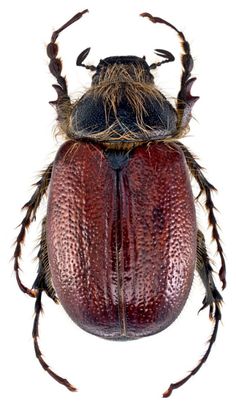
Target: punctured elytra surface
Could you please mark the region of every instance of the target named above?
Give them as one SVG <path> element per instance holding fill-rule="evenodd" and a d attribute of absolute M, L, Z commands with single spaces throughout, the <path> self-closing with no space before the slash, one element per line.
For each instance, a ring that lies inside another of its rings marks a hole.
<path fill-rule="evenodd" d="M 47 223 L 47 241 L 52 279 L 58 296 L 63 306 L 74 322 L 87 331 L 101 337 L 121 340 L 136 338 L 156 333 L 164 329 L 172 323 L 180 313 L 187 299 L 192 282 L 196 258 L 196 220 L 194 203 L 188 172 L 183 154 L 175 144 L 156 143 L 136 147 L 120 169 L 112 169 L 112 160 L 107 157 L 99 145 L 69 141 L 62 145 L 55 160 L 49 195 Z"/>

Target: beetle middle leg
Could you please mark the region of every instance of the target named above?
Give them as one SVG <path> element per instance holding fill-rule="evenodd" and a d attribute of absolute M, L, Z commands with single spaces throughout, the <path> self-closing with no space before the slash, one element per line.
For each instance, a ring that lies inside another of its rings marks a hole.
<path fill-rule="evenodd" d="M 56 381 L 65 386 L 71 391 L 76 391 L 76 388 L 72 385 L 65 379 L 61 377 L 53 371 L 50 368 L 43 358 L 38 342 L 39 332 L 39 320 L 40 312 L 42 312 L 42 304 L 41 300 L 43 291 L 56 303 L 59 303 L 52 283 L 48 257 L 46 238 L 46 216 L 42 222 L 42 230 L 40 244 L 40 248 L 38 254 L 39 264 L 38 271 L 38 275 L 33 285 L 33 289 L 35 289 L 37 293 L 35 305 L 35 315 L 33 327 L 32 335 L 34 342 L 34 347 L 36 356 L 40 363 L 43 368 L 47 371 L 49 375 L 53 377 Z"/>
<path fill-rule="evenodd" d="M 38 264 L 37 278 L 36 278 L 34 283 L 32 287 L 34 289 L 38 292 L 38 290 L 42 290 L 45 291 L 48 296 L 56 303 L 58 303 L 58 298 L 57 298 L 55 290 L 52 283 L 51 274 L 49 264 L 47 247 L 46 238 L 46 217 L 45 217 L 42 222 L 42 229 L 40 243 L 40 248 L 37 256 L 39 261 Z"/>
<path fill-rule="evenodd" d="M 209 344 L 207 349 L 203 356 L 197 365 L 186 377 L 179 381 L 170 385 L 167 391 L 163 395 L 165 398 L 170 396 L 173 390 L 178 388 L 188 381 L 191 377 L 197 373 L 206 361 L 211 351 L 211 349 L 216 339 L 219 324 L 221 317 L 220 305 L 223 299 L 217 289 L 214 282 L 212 273 L 213 271 L 206 248 L 204 234 L 198 229 L 197 238 L 197 259 L 196 268 L 205 287 L 206 293 L 201 310 L 209 306 L 209 316 L 211 320 L 214 320 L 214 328 L 211 336 L 209 340 Z"/>
<path fill-rule="evenodd" d="M 212 199 L 211 192 L 217 189 L 210 183 L 208 181 L 205 177 L 202 171 L 202 167 L 198 163 L 191 152 L 183 144 L 178 142 L 178 145 L 182 150 L 185 156 L 187 164 L 191 173 L 196 180 L 200 188 L 200 192 L 197 199 L 204 193 L 206 198 L 205 206 L 208 212 L 208 221 L 212 228 L 212 237 L 215 241 L 217 246 L 217 250 L 221 260 L 221 266 L 219 272 L 219 276 L 222 283 L 222 289 L 224 289 L 226 285 L 226 269 L 224 255 L 223 250 L 220 239 L 217 223 L 214 212 L 215 207 Z"/>
<path fill-rule="evenodd" d="M 36 293 L 34 289 L 30 289 L 25 286 L 21 281 L 19 274 L 20 267 L 19 264 L 19 260 L 21 256 L 22 249 L 22 245 L 25 239 L 26 231 L 32 222 L 36 217 L 36 213 L 42 199 L 46 192 L 50 182 L 52 170 L 53 162 L 48 167 L 42 174 L 41 178 L 36 184 L 36 189 L 34 193 L 28 202 L 23 206 L 23 210 L 26 209 L 26 214 L 22 221 L 20 225 L 21 227 L 20 231 L 16 239 L 16 245 L 13 257 L 14 259 L 14 269 L 16 276 L 17 282 L 19 287 L 22 291 L 30 296 L 35 297 Z"/>

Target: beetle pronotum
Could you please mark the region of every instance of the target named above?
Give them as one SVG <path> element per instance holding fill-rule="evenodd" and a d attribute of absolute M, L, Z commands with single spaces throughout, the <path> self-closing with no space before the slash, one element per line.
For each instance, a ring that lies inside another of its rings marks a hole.
<path fill-rule="evenodd" d="M 187 133 L 192 108 L 198 97 L 192 96 L 190 90 L 195 79 L 191 75 L 193 63 L 189 45 L 183 33 L 163 19 L 143 13 L 151 22 L 165 24 L 176 32 L 180 40 L 182 69 L 181 85 L 174 108 L 155 84 L 151 71 L 164 64 L 175 60 L 169 51 L 158 49 L 154 51 L 162 60 L 148 66 L 145 57 L 119 56 L 105 58 L 96 66 L 83 64 L 90 50 L 86 48 L 77 59 L 77 64 L 94 72 L 90 89 L 80 98 L 72 103 L 69 96 L 65 78 L 61 74 L 63 65 L 58 57 L 57 37 L 62 31 L 81 18 L 89 10 L 84 10 L 76 15 L 52 34 L 51 41 L 47 47 L 50 71 L 58 83 L 53 86 L 57 93 L 57 100 L 50 103 L 56 108 L 58 125 L 65 138 L 65 142 L 60 148 L 55 159 L 42 174 L 32 198 L 23 207 L 26 211 L 16 243 L 14 267 L 18 284 L 21 290 L 36 299 L 33 335 L 36 356 L 42 366 L 52 377 L 71 391 L 75 391 L 75 387 L 51 370 L 43 358 L 38 343 L 39 316 L 42 309 L 41 298 L 43 291 L 56 302 L 60 302 L 74 322 L 90 333 L 109 339 L 121 340 L 138 338 L 156 333 L 168 327 L 179 315 L 187 299 L 192 284 L 194 269 L 199 273 L 206 292 L 202 308 L 209 307 L 209 316 L 214 322 L 214 328 L 206 352 L 195 368 L 182 380 L 169 386 L 163 396 L 167 397 L 197 372 L 208 357 L 215 340 L 221 315 L 220 308 L 222 298 L 214 283 L 212 266 L 207 253 L 204 236 L 197 226 L 193 196 L 189 176 L 190 172 L 201 188 L 198 197 L 205 194 L 208 219 L 221 261 L 219 275 L 223 288 L 226 284 L 224 255 L 220 241 L 211 193 L 215 188 L 206 179 L 200 166 L 190 152 L 179 140 Z M 40 247 L 38 254 L 38 275 L 31 289 L 27 288 L 19 278 L 19 260 L 26 230 L 34 219 L 42 198 L 49 189 L 49 194 L 47 214 L 43 220 Z"/>

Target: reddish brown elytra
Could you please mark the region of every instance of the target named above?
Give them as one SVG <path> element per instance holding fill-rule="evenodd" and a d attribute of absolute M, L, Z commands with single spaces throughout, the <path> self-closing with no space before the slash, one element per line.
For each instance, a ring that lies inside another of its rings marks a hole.
<path fill-rule="evenodd" d="M 190 91 L 195 78 L 191 77 L 193 62 L 189 45 L 183 33 L 166 21 L 146 13 L 140 14 L 153 22 L 164 24 L 177 32 L 181 46 L 182 78 L 175 108 L 156 86 L 151 71 L 164 64 L 175 60 L 169 51 L 157 48 L 155 52 L 162 60 L 148 66 L 145 57 L 119 56 L 105 58 L 96 66 L 83 64 L 90 50 L 86 48 L 77 59 L 77 64 L 94 72 L 90 89 L 80 98 L 72 103 L 69 97 L 65 78 L 61 74 L 63 65 L 58 57 L 57 37 L 63 30 L 81 18 L 89 10 L 85 10 L 77 14 L 53 34 L 47 49 L 50 70 L 58 83 L 53 86 L 57 93 L 57 100 L 50 103 L 56 108 L 58 125 L 66 140 L 59 150 L 55 159 L 42 174 L 33 195 L 24 207 L 26 211 L 16 243 L 15 256 L 15 271 L 20 290 L 36 298 L 33 336 L 36 356 L 42 366 L 52 377 L 71 391 L 76 390 L 69 382 L 52 371 L 43 359 L 38 343 L 38 330 L 39 316 L 42 309 L 41 298 L 43 291 L 56 302 L 60 302 L 74 322 L 88 332 L 104 338 L 120 340 L 135 339 L 157 333 L 169 326 L 181 312 L 189 294 L 195 268 L 206 288 L 202 309 L 208 307 L 214 326 L 207 350 L 197 366 L 182 380 L 169 386 L 163 396 L 167 397 L 198 371 L 207 358 L 215 340 L 221 315 L 220 308 L 222 298 L 214 283 L 211 264 L 207 252 L 203 233 L 199 230 L 196 219 L 194 199 L 190 183 L 189 172 L 196 180 L 200 189 L 199 195 L 205 195 L 209 222 L 221 261 L 219 275 L 224 289 L 225 285 L 225 263 L 216 222 L 211 192 L 216 189 L 207 181 L 194 157 L 180 141 L 181 137 L 186 134 L 191 116 L 191 109 L 198 98 L 192 96 Z M 19 276 L 19 260 L 26 230 L 34 219 L 41 200 L 49 189 L 48 211 L 43 221 L 40 248 L 38 255 L 38 274 L 31 290 L 23 285 Z"/>

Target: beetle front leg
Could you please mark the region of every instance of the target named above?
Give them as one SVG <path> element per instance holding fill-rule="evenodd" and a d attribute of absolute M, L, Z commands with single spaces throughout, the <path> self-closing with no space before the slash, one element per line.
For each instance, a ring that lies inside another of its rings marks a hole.
<path fill-rule="evenodd" d="M 198 229 L 197 238 L 197 261 L 196 268 L 199 274 L 204 285 L 206 291 L 206 295 L 203 301 L 203 305 L 201 310 L 209 306 L 209 315 L 210 319 L 214 321 L 214 328 L 211 336 L 209 340 L 209 344 L 207 349 L 203 356 L 200 360 L 196 367 L 184 378 L 176 383 L 171 384 L 168 389 L 163 395 L 164 398 L 169 397 L 174 389 L 178 388 L 188 381 L 191 377 L 197 373 L 206 361 L 211 351 L 211 349 L 216 339 L 219 323 L 221 319 L 221 315 L 220 306 L 223 299 L 222 298 L 215 285 L 212 274 L 213 270 L 210 263 L 206 248 L 204 234 Z"/>
<path fill-rule="evenodd" d="M 187 164 L 191 173 L 197 182 L 200 188 L 200 192 L 197 199 L 204 193 L 206 198 L 205 206 L 208 212 L 208 221 L 212 228 L 212 237 L 215 241 L 217 246 L 217 250 L 221 260 L 221 266 L 219 272 L 219 276 L 222 283 L 222 289 L 224 289 L 226 285 L 226 269 L 224 255 L 222 247 L 218 230 L 218 227 L 214 212 L 215 207 L 212 198 L 211 192 L 217 189 L 211 184 L 208 181 L 205 177 L 202 171 L 202 167 L 198 163 L 191 152 L 183 144 L 178 142 L 178 144 L 182 150 L 185 156 Z"/>
<path fill-rule="evenodd" d="M 56 41 L 60 33 L 72 24 L 81 18 L 88 11 L 87 9 L 78 13 L 61 27 L 53 32 L 50 43 L 47 46 L 47 54 L 50 59 L 49 67 L 51 74 L 57 79 L 57 84 L 53 85 L 53 86 L 57 93 L 57 100 L 49 102 L 50 104 L 55 106 L 57 111 L 58 116 L 57 118 L 60 124 L 63 131 L 67 134 L 67 119 L 72 107 L 67 87 L 66 78 L 61 75 L 62 69 L 62 63 L 61 59 L 57 57 L 58 53 L 58 46 Z"/>
<path fill-rule="evenodd" d="M 36 184 L 37 188 L 31 198 L 22 208 L 27 210 L 26 214 L 21 223 L 21 228 L 16 240 L 16 246 L 13 257 L 14 259 L 14 269 L 19 287 L 22 291 L 30 296 L 35 297 L 37 292 L 33 289 L 30 289 L 23 285 L 20 278 L 19 273 L 20 268 L 19 263 L 19 259 L 21 258 L 22 246 L 26 235 L 26 231 L 32 222 L 36 217 L 36 213 L 42 199 L 42 198 L 46 192 L 50 182 L 52 170 L 53 162 L 48 167 L 43 173 L 41 178 Z"/>
<path fill-rule="evenodd" d="M 183 71 L 182 69 L 181 86 L 177 98 L 177 106 L 178 122 L 177 129 L 180 136 L 181 136 L 184 129 L 186 129 L 191 118 L 191 113 L 194 103 L 200 98 L 197 96 L 191 96 L 191 88 L 196 78 L 190 76 L 193 68 L 193 59 L 191 53 L 190 46 L 183 33 L 177 29 L 174 25 L 163 19 L 159 17 L 155 17 L 146 12 L 141 14 L 142 17 L 147 17 L 152 22 L 166 25 L 177 32 L 182 50 L 181 60 Z M 153 65 L 156 66 L 156 64 Z"/>

